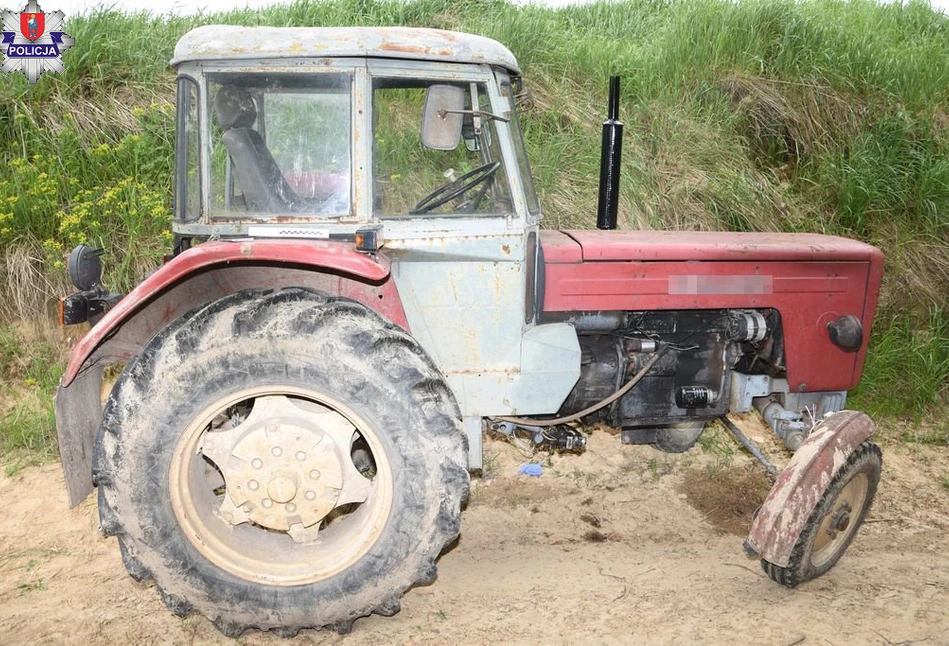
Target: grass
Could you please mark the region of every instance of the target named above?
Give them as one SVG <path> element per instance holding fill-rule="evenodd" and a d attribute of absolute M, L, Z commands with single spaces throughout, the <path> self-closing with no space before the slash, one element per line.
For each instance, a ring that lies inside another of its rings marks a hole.
<path fill-rule="evenodd" d="M 922 1 L 881 4 L 871 0 L 632 0 L 553 9 L 534 6 L 515 7 L 498 0 L 330 0 L 191 17 L 158 17 L 101 10 L 68 20 L 67 29 L 77 44 L 65 54 L 63 75 L 47 74 L 32 88 L 18 75 L 0 74 L 0 322 L 23 324 L 49 316 L 50 302 L 67 289 L 63 277 L 64 252 L 80 240 L 107 248 L 108 286 L 122 291 L 137 283 L 169 247 L 174 115 L 174 74 L 167 64 L 178 37 L 199 24 L 288 25 L 412 25 L 460 30 L 493 37 L 511 48 L 523 68 L 526 92 L 520 98 L 523 127 L 548 227 L 592 227 L 599 162 L 599 125 L 604 116 L 607 75 L 623 76 L 622 118 L 626 126 L 621 192 L 621 228 L 818 232 L 851 236 L 879 245 L 888 255 L 878 320 L 862 382 L 850 401 L 877 415 L 922 420 L 945 415 L 949 401 L 949 121 L 949 20 Z M 0 420 L 3 446 L 24 447 L 50 430 L 49 417 L 39 412 L 49 393 L 38 387 L 38 407 L 17 407 Z"/>
<path fill-rule="evenodd" d="M 7 475 L 12 475 L 24 467 L 45 462 L 56 456 L 57 452 L 53 397 L 56 386 L 63 371 L 62 350 L 52 342 L 36 341 L 29 343 L 23 333 L 14 327 L 0 325 L 0 458 L 5 464 Z"/>
<path fill-rule="evenodd" d="M 874 415 L 897 415 L 921 421 L 927 414 L 936 417 L 943 411 L 930 411 L 933 402 L 945 402 L 949 392 L 949 313 L 946 309 L 934 307 L 927 315 L 918 318 L 904 312 L 892 313 L 878 328 L 879 332 L 872 338 L 864 370 L 869 377 L 864 379 L 850 398 L 849 405 L 865 410 Z"/>
<path fill-rule="evenodd" d="M 698 439 L 698 444 L 704 453 L 713 456 L 714 462 L 712 466 L 717 470 L 731 465 L 733 457 L 739 453 L 741 449 L 732 435 L 719 423 L 709 423 Z"/>

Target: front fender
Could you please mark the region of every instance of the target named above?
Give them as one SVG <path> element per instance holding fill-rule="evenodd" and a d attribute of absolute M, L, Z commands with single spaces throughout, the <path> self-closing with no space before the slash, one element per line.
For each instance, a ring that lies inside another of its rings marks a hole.
<path fill-rule="evenodd" d="M 791 553 L 807 522 L 834 477 L 853 451 L 873 434 L 876 424 L 864 413 L 853 411 L 841 411 L 829 417 L 811 433 L 780 474 L 754 519 L 745 547 L 750 556 L 757 557 L 781 567 L 787 567 Z"/>

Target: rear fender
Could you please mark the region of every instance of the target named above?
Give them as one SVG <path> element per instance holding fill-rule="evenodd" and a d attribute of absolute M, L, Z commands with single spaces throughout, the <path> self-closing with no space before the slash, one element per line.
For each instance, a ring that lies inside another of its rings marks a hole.
<path fill-rule="evenodd" d="M 388 260 L 381 254 L 375 258 L 356 252 L 352 244 L 333 241 L 250 240 L 209 242 L 184 252 L 157 270 L 106 314 L 75 346 L 56 395 L 56 422 L 62 462 L 71 506 L 75 506 L 92 491 L 91 469 L 92 445 L 101 417 L 101 383 L 104 366 L 133 360 L 156 333 L 185 313 L 235 292 L 250 289 L 278 289 L 292 286 L 305 287 L 329 294 L 347 297 L 362 303 L 393 323 L 408 331 L 408 325 L 395 282 L 391 277 Z"/>
<path fill-rule="evenodd" d="M 864 413 L 853 411 L 840 411 L 830 416 L 815 429 L 796 452 L 787 466 L 780 474 L 754 519 L 745 547 L 750 556 L 760 558 L 780 567 L 787 567 L 791 553 L 807 522 L 834 477 L 853 451 L 873 434 L 876 424 Z"/>

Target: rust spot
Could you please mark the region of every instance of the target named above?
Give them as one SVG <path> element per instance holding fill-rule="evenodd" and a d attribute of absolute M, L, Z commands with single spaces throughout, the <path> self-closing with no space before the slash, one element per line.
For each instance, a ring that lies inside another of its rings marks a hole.
<path fill-rule="evenodd" d="M 248 243 L 242 243 L 240 247 L 240 253 L 245 256 L 249 256 L 253 253 L 252 245 Z"/>
<path fill-rule="evenodd" d="M 378 48 L 383 51 L 405 53 L 426 56 L 455 57 L 457 54 L 455 50 L 449 47 L 445 47 L 440 49 L 434 49 L 428 46 L 422 45 L 410 45 L 388 41 L 384 41 Z"/>
<path fill-rule="evenodd" d="M 385 51 L 392 51 L 419 54 L 424 54 L 429 52 L 428 48 L 424 46 L 410 45 L 405 45 L 389 42 L 383 42 L 378 49 Z"/>
<path fill-rule="evenodd" d="M 501 248 L 502 252 L 506 255 L 510 255 L 510 246 L 507 244 L 502 244 Z"/>

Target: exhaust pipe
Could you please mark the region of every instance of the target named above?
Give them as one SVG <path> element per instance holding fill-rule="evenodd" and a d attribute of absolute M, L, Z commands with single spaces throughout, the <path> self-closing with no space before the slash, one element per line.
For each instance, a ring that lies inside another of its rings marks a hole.
<path fill-rule="evenodd" d="M 600 173 L 599 191 L 597 213 L 597 228 L 603 230 L 616 230 L 619 195 L 619 184 L 623 125 L 619 120 L 619 108 L 620 76 L 611 76 L 610 81 L 608 118 L 603 124 Z"/>

